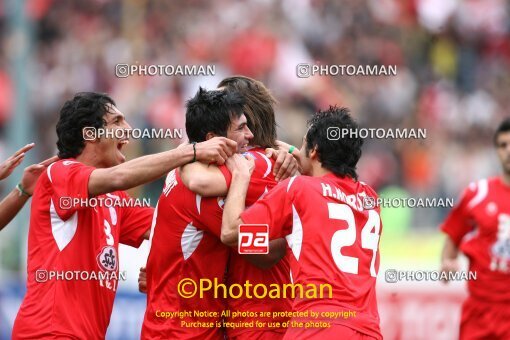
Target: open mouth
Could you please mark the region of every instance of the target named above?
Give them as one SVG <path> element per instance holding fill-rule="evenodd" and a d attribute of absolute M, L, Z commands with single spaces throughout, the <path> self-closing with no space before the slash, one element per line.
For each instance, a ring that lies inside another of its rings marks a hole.
<path fill-rule="evenodd" d="M 125 159 L 125 157 L 122 153 L 122 150 L 125 145 L 129 144 L 129 140 L 128 139 L 124 139 L 120 141 L 119 141 L 117 145 L 117 148 L 118 150 L 121 154 L 124 159 Z"/>
<path fill-rule="evenodd" d="M 119 141 L 117 145 L 118 150 L 120 151 L 124 146 L 125 145 L 129 144 L 129 141 L 126 139 Z"/>

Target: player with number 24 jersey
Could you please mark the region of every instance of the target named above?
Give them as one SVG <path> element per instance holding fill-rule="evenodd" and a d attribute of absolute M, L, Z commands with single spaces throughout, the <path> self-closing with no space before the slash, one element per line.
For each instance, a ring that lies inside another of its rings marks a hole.
<path fill-rule="evenodd" d="M 239 224 L 269 224 L 269 239 L 285 237 L 292 252 L 291 273 L 295 295 L 292 318 L 284 339 L 348 339 L 353 340 L 382 339 L 379 326 L 379 317 L 376 299 L 376 278 L 379 265 L 379 242 L 382 229 L 379 207 L 369 203 L 378 200 L 375 191 L 363 182 L 358 181 L 356 166 L 362 154 L 363 141 L 358 135 L 345 138 L 331 138 L 330 129 L 357 129 L 357 124 L 351 117 L 348 109 L 330 105 L 329 109 L 316 112 L 308 122 L 309 127 L 303 138 L 303 143 L 298 156 L 301 173 L 307 176 L 293 177 L 278 184 L 262 199 L 246 210 L 243 200 L 247 191 L 253 161 L 234 154 L 227 164 L 232 173 L 232 183 L 226 199 L 222 221 L 221 239 L 224 244 L 231 245 L 239 241 Z"/>
<path fill-rule="evenodd" d="M 245 224 L 269 223 L 270 239 L 286 237 L 296 261 L 291 261 L 293 282 L 306 288 L 309 283 L 315 285 L 318 291 L 321 284 L 331 284 L 333 298 L 329 298 L 327 290 L 323 298 L 309 299 L 296 297 L 293 307 L 293 311 L 333 312 L 338 311 L 351 312 L 349 318 L 328 318 L 319 316 L 314 322 L 323 321 L 331 323 L 331 334 L 335 334 L 335 324 L 354 329 L 358 332 L 377 339 L 382 338 L 380 331 L 375 289 L 376 276 L 379 266 L 379 238 L 382 228 L 379 208 L 364 210 L 362 199 L 366 196 L 377 198 L 375 191 L 367 185 L 347 177 L 342 178 L 331 173 L 322 177 L 299 176 L 288 179 L 279 184 L 262 199 L 241 214 L 241 219 Z M 285 338 L 300 338 L 305 334 L 303 328 L 289 328 Z M 294 321 L 308 322 L 313 320 L 309 318 Z"/>

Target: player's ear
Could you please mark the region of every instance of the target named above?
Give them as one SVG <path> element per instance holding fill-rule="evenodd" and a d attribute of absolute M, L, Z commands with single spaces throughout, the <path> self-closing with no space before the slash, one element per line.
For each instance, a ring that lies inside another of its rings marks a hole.
<path fill-rule="evenodd" d="M 313 146 L 315 147 L 309 152 L 309 157 L 311 160 L 315 160 L 318 159 L 318 155 L 317 146 Z"/>
<path fill-rule="evenodd" d="M 208 132 L 205 137 L 205 139 L 206 141 L 215 137 L 217 137 L 217 135 L 216 134 L 212 132 Z"/>

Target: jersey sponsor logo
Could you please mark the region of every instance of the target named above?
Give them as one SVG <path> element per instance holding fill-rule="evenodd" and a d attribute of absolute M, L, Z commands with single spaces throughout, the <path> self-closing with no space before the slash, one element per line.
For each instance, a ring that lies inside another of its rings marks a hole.
<path fill-rule="evenodd" d="M 117 252 L 114 246 L 105 246 L 98 255 L 97 257 L 97 261 L 100 268 L 106 271 L 113 271 L 117 270 L 118 261 Z"/>
<path fill-rule="evenodd" d="M 269 241 L 268 224 L 240 224 L 239 227 L 238 250 L 239 254 L 268 254 L 269 250 Z"/>

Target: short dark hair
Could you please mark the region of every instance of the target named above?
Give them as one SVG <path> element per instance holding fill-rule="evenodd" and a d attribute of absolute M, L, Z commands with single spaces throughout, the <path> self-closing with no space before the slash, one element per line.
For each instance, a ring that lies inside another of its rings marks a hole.
<path fill-rule="evenodd" d="M 200 87 L 195 96 L 186 102 L 186 132 L 190 142 L 200 142 L 205 141 L 207 133 L 211 132 L 221 136 L 226 136 L 232 118 L 239 117 L 243 114 L 243 107 L 245 102 L 240 93 L 215 90 L 208 91 Z"/>
<path fill-rule="evenodd" d="M 494 144 L 497 148 L 498 144 L 497 145 L 499 134 L 503 133 L 510 132 L 510 117 L 508 118 L 507 118 L 501 122 L 496 131 L 493 138 L 493 139 Z"/>
<path fill-rule="evenodd" d="M 228 91 L 235 91 L 240 93 L 244 98 L 246 102 L 244 110 L 247 120 L 247 124 L 254 136 L 250 144 L 256 145 L 266 148 L 277 148 L 276 141 L 277 138 L 274 106 L 277 102 L 276 100 L 262 82 L 256 80 L 245 76 L 233 76 L 224 79 L 219 83 L 218 87 L 224 87 Z"/>
<path fill-rule="evenodd" d="M 335 106 L 330 106 L 328 110 L 323 111 L 319 110 L 308 122 L 309 129 L 306 135 L 306 151 L 308 156 L 312 148 L 316 148 L 318 154 L 318 158 L 322 165 L 322 167 L 331 171 L 335 174 L 342 177 L 349 176 L 357 180 L 356 166 L 362 154 L 361 148 L 363 144 L 363 139 L 358 136 L 349 135 L 349 138 L 331 138 L 329 129 L 332 128 L 357 130 L 358 126 L 351 116 L 347 108 L 339 108 Z M 339 137 L 341 135 L 334 135 Z"/>
<path fill-rule="evenodd" d="M 66 101 L 60 111 L 59 119 L 56 126 L 56 130 L 58 139 L 57 144 L 59 158 L 63 159 L 68 158 L 73 158 L 81 154 L 85 146 L 83 134 L 83 128 L 87 127 L 102 128 L 106 123 L 104 117 L 106 113 L 110 112 L 110 106 L 115 104 L 114 100 L 106 94 L 91 92 L 82 92 L 77 94 L 70 100 Z"/>

